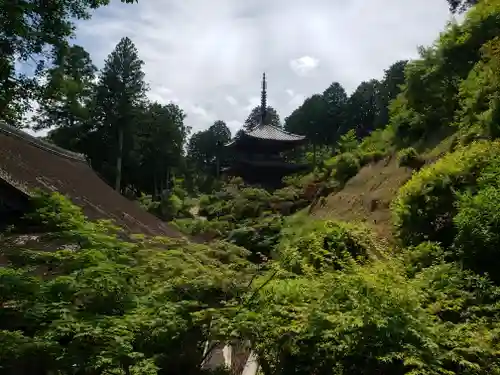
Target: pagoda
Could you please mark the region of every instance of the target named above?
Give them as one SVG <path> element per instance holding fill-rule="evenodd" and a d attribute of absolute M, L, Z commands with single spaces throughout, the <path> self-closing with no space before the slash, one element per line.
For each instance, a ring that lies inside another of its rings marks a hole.
<path fill-rule="evenodd" d="M 231 156 L 231 165 L 223 171 L 229 176 L 237 176 L 242 177 L 245 182 L 252 185 L 258 185 L 268 188 L 276 188 L 282 186 L 282 177 L 309 169 L 310 165 L 300 164 L 294 164 L 286 161 L 283 156 L 283 153 L 304 144 L 306 140 L 304 136 L 290 133 L 278 127 L 271 125 L 265 123 L 267 107 L 267 87 L 265 74 L 264 72 L 262 81 L 261 110 L 260 123 L 252 129 L 245 129 L 241 130 L 236 138 L 225 146 L 227 154 Z"/>

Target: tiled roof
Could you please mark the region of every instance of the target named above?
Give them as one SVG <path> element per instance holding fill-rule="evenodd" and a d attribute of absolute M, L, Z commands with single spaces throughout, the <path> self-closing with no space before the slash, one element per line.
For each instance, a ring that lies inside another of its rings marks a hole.
<path fill-rule="evenodd" d="M 287 142 L 293 142 L 305 140 L 305 136 L 295 134 L 291 133 L 285 131 L 280 128 L 270 125 L 259 125 L 250 131 L 243 130 L 244 136 L 265 140 L 271 140 Z M 229 146 L 235 143 L 235 140 L 226 145 Z"/>
<path fill-rule="evenodd" d="M 81 207 L 86 215 L 91 219 L 111 219 L 129 233 L 140 233 L 150 235 L 163 235 L 173 237 L 182 237 L 180 233 L 153 215 L 145 211 L 136 203 L 129 200 L 114 190 L 102 180 L 97 175 L 87 163 L 82 155 L 71 152 L 50 144 L 28 134 L 0 123 L 0 178 L 23 192 L 29 193 L 36 189 L 41 189 L 45 191 L 56 191 L 70 198 L 73 203 Z"/>
<path fill-rule="evenodd" d="M 285 131 L 277 127 L 270 125 L 259 125 L 249 132 L 245 132 L 246 135 L 256 138 L 265 139 L 269 139 L 283 141 L 293 141 L 304 140 L 305 136 L 293 134 Z"/>

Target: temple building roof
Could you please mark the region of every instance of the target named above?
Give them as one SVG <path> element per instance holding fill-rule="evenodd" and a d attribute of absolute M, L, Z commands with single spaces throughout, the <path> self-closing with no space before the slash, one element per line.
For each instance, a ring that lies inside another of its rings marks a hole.
<path fill-rule="evenodd" d="M 243 131 L 244 136 L 264 140 L 291 142 L 301 141 L 305 139 L 305 136 L 293 134 L 285 131 L 277 127 L 270 125 L 264 125 L 260 124 L 250 131 Z M 229 146 L 238 141 L 237 138 L 226 145 Z"/>
<path fill-rule="evenodd" d="M 137 203 L 127 199 L 104 182 L 92 169 L 86 161 L 84 156 L 58 147 L 0 122 L 0 183 L 10 186 L 28 198 L 36 188 L 49 192 L 58 192 L 66 196 L 75 204 L 81 207 L 86 215 L 91 219 L 111 219 L 128 233 L 140 233 L 148 235 L 160 235 L 179 238 L 184 236 L 171 226 L 144 210 Z"/>

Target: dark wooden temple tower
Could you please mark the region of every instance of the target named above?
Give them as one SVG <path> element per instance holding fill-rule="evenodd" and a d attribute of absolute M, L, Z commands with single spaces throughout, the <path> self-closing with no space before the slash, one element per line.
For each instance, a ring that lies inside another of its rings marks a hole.
<path fill-rule="evenodd" d="M 225 146 L 227 150 L 227 154 L 231 155 L 231 165 L 223 171 L 228 175 L 242 177 L 246 183 L 254 185 L 260 185 L 267 188 L 276 188 L 282 186 L 282 177 L 308 169 L 309 165 L 300 165 L 286 162 L 282 156 L 283 152 L 288 151 L 304 143 L 306 137 L 287 132 L 278 127 L 273 126 L 265 123 L 267 104 L 267 88 L 265 75 L 264 73 L 262 83 L 261 106 L 261 112 L 260 123 L 252 129 L 245 129 L 241 131 L 239 136 L 231 142 Z"/>

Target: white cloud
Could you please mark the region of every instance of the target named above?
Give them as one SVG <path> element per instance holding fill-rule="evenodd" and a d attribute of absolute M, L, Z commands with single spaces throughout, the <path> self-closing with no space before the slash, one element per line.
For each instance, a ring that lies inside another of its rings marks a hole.
<path fill-rule="evenodd" d="M 248 103 L 244 108 L 247 114 L 247 116 L 250 112 L 252 110 L 256 107 L 260 105 L 261 99 L 261 98 L 257 96 L 253 96 L 253 97 L 248 98 Z M 269 103 L 268 104 L 269 106 Z"/>
<path fill-rule="evenodd" d="M 96 12 L 92 21 L 83 21 L 78 28 L 76 43 L 83 45 L 91 54 L 96 64 L 100 66 L 122 36 L 129 36 L 137 46 L 151 90 L 150 98 L 164 102 L 176 101 L 187 113 L 187 122 L 195 131 L 206 128 L 218 119 L 231 123 L 231 130 L 243 123 L 249 112 L 259 101 L 262 71 L 268 76 L 268 99 L 284 119 L 300 103 L 300 99 L 322 91 L 334 81 L 339 81 L 349 93 L 363 80 L 382 77 L 384 69 L 397 60 L 417 57 L 417 45 L 429 45 L 437 38 L 449 17 L 446 0 L 424 0 L 415 1 L 387 0 L 346 0 L 342 1 L 320 0 L 272 0 L 235 1 L 231 0 L 140 0 L 138 4 L 129 5 L 116 2 Z M 306 76 L 298 75 L 290 69 L 293 65 L 295 71 Z"/>
<path fill-rule="evenodd" d="M 233 96 L 229 95 L 227 96 L 225 97 L 227 98 L 225 98 L 228 103 L 234 106 L 238 104 L 238 102 Z"/>
<path fill-rule="evenodd" d="M 299 58 L 289 61 L 289 65 L 293 72 L 300 76 L 308 75 L 307 74 L 318 67 L 319 63 L 319 59 L 309 56 L 303 56 Z"/>
<path fill-rule="evenodd" d="M 226 124 L 231 131 L 232 136 L 234 136 L 238 130 L 242 127 L 242 121 L 234 120 L 229 120 L 231 121 L 227 121 Z"/>

